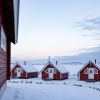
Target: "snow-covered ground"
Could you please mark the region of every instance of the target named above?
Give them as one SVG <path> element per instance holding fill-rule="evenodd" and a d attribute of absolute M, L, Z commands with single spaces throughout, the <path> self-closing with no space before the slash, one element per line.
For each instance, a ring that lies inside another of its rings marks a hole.
<path fill-rule="evenodd" d="M 71 76 L 68 80 L 58 81 L 44 81 L 39 78 L 33 79 L 13 79 L 9 81 L 8 80 L 7 88 L 4 95 L 3 96 L 2 100 L 100 100 L 100 82 L 96 82 L 92 83 L 90 82 L 78 81 L 78 80 L 74 75 L 72 78 Z"/>

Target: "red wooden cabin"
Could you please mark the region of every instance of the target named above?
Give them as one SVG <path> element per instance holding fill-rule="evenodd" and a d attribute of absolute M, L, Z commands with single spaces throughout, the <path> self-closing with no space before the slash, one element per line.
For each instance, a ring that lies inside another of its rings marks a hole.
<path fill-rule="evenodd" d="M 91 80 L 100 81 L 100 71 L 99 67 L 90 60 L 84 67 L 83 65 L 83 67 L 78 73 L 79 80 L 85 80 L 83 81 Z"/>
<path fill-rule="evenodd" d="M 11 52 L 11 42 L 15 44 L 17 42 L 18 32 L 18 24 L 19 8 L 19 0 L 0 0 L 0 100 L 1 98 L 1 97 L 5 89 L 6 85 L 7 78 L 8 79 L 10 79 L 10 68 Z"/>
<path fill-rule="evenodd" d="M 33 78 L 38 77 L 38 72 L 35 67 L 34 68 L 32 64 L 30 64 L 26 63 L 28 64 L 23 63 L 25 64 L 16 62 L 12 67 L 11 72 L 11 77 L 14 78 Z"/>
<path fill-rule="evenodd" d="M 62 66 L 62 65 L 55 63 L 57 64 L 54 64 L 49 61 L 44 67 L 41 71 L 42 77 L 42 79 L 47 80 L 45 79 L 56 80 L 61 80 L 68 79 L 68 72 L 65 67 Z"/>

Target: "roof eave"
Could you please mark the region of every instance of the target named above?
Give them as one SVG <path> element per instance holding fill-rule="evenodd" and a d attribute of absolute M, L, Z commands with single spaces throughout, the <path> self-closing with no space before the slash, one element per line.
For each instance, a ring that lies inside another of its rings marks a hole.
<path fill-rule="evenodd" d="M 19 18 L 19 2 L 21 1 L 17 0 L 13 0 L 13 10 L 12 14 L 13 12 L 14 22 L 14 33 L 12 33 L 12 35 L 11 42 L 15 44 L 18 42 L 18 32 Z"/>

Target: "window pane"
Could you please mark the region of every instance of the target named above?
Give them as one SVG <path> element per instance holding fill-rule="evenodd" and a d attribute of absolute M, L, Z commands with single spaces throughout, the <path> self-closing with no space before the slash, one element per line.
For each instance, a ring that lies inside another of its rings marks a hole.
<path fill-rule="evenodd" d="M 95 68 L 94 73 L 97 74 L 98 72 L 97 68 L 96 70 Z"/>
<path fill-rule="evenodd" d="M 50 73 L 52 73 L 52 70 L 50 70 Z"/>

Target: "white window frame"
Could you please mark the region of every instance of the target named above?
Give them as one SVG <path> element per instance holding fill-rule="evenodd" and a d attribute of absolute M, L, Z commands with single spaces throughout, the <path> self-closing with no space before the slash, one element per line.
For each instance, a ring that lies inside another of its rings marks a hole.
<path fill-rule="evenodd" d="M 98 74 L 98 71 L 95 67 L 94 70 L 94 74 Z"/>
<path fill-rule="evenodd" d="M 58 73 L 57 72 L 56 68 L 55 70 L 54 68 L 54 74 Z"/>
<path fill-rule="evenodd" d="M 87 67 L 84 71 L 84 74 L 88 74 L 88 69 Z M 87 72 L 86 73 L 86 71 L 87 71 Z"/>
<path fill-rule="evenodd" d="M 6 36 L 2 25 L 1 26 L 1 46 L 6 53 L 6 47 L 7 49 L 6 45 L 7 47 L 6 43 L 7 44 L 6 40 Z"/>
<path fill-rule="evenodd" d="M 16 74 L 18 72 L 22 73 L 22 69 L 20 68 L 16 68 Z"/>
<path fill-rule="evenodd" d="M 21 73 L 23 73 L 23 69 L 21 67 Z"/>
<path fill-rule="evenodd" d="M 48 73 L 48 69 L 47 68 L 45 72 Z"/>

